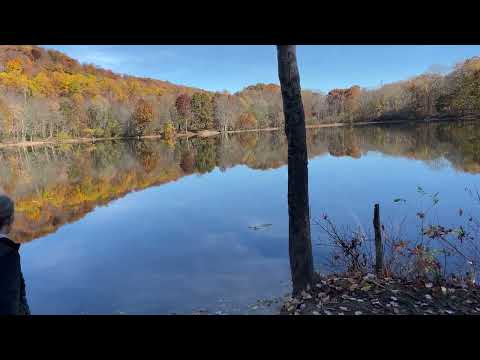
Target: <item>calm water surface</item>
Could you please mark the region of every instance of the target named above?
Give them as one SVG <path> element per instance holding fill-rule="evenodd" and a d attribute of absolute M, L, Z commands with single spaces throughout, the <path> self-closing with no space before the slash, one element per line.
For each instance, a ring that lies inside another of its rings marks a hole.
<path fill-rule="evenodd" d="M 0 150 L 0 189 L 15 198 L 18 211 L 13 237 L 24 244 L 21 249 L 22 263 L 32 314 L 148 314 L 189 313 L 202 309 L 210 312 L 251 313 L 278 311 L 278 306 L 251 308 L 260 299 L 273 299 L 289 292 L 286 142 L 281 131 L 204 139 L 182 140 L 173 145 L 158 141 L 103 143 L 29 149 Z M 433 216 L 443 223 L 455 222 L 459 207 L 474 212 L 479 210 L 464 188 L 480 188 L 480 125 L 446 123 L 425 125 L 405 125 L 313 130 L 308 132 L 311 216 L 317 218 L 326 213 L 340 225 L 370 229 L 374 202 L 381 204 L 383 222 L 396 226 L 406 216 L 403 228 L 406 236 L 417 236 L 416 212 L 429 202 L 417 193 L 417 185 L 430 193 L 439 193 L 440 203 Z M 324 270 L 326 248 L 319 245 L 323 240 L 316 226 L 312 226 L 315 260 L 318 270 Z M 262 224 L 272 224 L 256 231 L 249 227 Z M 395 198 L 404 198 L 406 202 L 393 203 Z"/>

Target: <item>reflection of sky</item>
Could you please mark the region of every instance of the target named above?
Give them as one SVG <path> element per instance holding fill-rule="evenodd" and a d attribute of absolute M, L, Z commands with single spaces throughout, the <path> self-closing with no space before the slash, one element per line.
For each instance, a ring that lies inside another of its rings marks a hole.
<path fill-rule="evenodd" d="M 237 166 L 224 172 L 217 169 L 208 174 L 184 177 L 178 181 L 131 194 L 104 207 L 100 207 L 76 223 L 63 226 L 58 232 L 32 242 L 22 247 L 22 260 L 32 311 L 38 313 L 156 313 L 187 312 L 201 308 L 214 310 L 220 300 L 232 302 L 234 308 L 253 303 L 258 299 L 282 295 L 289 278 L 288 252 L 287 167 L 262 172 L 243 166 Z M 325 212 L 339 224 L 360 225 L 370 230 L 374 202 L 380 202 L 384 222 L 397 220 L 404 215 L 409 216 L 408 224 L 414 224 L 414 214 L 422 207 L 421 196 L 415 191 L 418 184 L 430 193 L 439 192 L 441 206 L 437 212 L 438 218 L 450 221 L 467 199 L 466 186 L 480 186 L 478 176 L 457 172 L 450 167 L 433 169 L 422 162 L 371 152 L 361 158 L 321 156 L 309 161 L 311 216 L 316 219 Z M 258 231 L 251 230 L 247 226 L 271 223 L 271 227 Z M 313 226 L 313 242 L 318 244 L 318 230 Z M 407 203 L 393 203 L 394 198 L 405 198 Z M 319 264 L 320 248 L 315 246 L 316 259 Z"/>

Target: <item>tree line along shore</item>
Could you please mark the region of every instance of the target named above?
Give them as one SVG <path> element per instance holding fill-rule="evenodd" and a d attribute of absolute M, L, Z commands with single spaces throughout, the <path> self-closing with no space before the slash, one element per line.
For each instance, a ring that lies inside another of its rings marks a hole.
<path fill-rule="evenodd" d="M 89 141 L 93 139 L 148 137 L 161 137 L 172 139 L 179 135 L 205 131 L 216 132 L 231 132 L 264 129 L 283 129 L 284 117 L 280 87 L 275 84 L 255 84 L 233 94 L 227 91 L 215 92 L 174 84 L 164 81 L 118 74 L 91 64 L 82 64 L 60 52 L 29 45 L 1 45 L 0 50 L 0 144 L 16 144 L 62 141 Z M 369 89 L 353 86 L 346 89 L 334 89 L 326 93 L 307 90 L 301 92 L 307 127 L 336 126 L 343 124 L 361 124 L 373 122 L 392 122 L 430 119 L 456 118 L 480 114 L 480 57 L 474 57 L 458 64 L 448 73 L 427 72 L 413 78 Z"/>
<path fill-rule="evenodd" d="M 94 137 L 70 138 L 62 139 L 55 138 L 35 141 L 13 142 L 0 143 L 0 148 L 19 147 L 28 147 L 59 144 L 93 143 L 101 141 L 126 140 L 161 139 L 171 142 L 177 139 L 198 137 L 199 138 L 205 138 L 222 134 L 230 134 L 275 131 L 280 131 L 284 128 L 265 128 L 234 130 L 230 130 L 223 132 L 215 130 L 204 130 L 193 132 L 176 133 L 171 137 L 167 137 L 163 134 L 153 135 L 126 136 L 104 137 L 98 138 Z M 309 129 L 344 127 L 366 126 L 396 124 L 417 123 L 453 122 L 454 121 L 473 121 L 478 120 L 479 116 L 475 115 L 471 116 L 452 117 L 448 116 L 437 118 L 418 120 L 402 120 L 380 121 L 375 121 L 348 123 L 332 123 L 308 125 L 305 127 Z"/>

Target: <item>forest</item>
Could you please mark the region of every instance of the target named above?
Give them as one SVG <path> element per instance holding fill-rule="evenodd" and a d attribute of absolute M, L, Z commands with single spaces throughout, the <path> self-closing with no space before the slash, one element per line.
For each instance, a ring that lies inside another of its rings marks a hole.
<path fill-rule="evenodd" d="M 278 168 L 287 164 L 287 139 L 279 132 L 268 132 L 261 134 L 254 132 L 247 132 L 202 139 L 198 138 L 180 139 L 174 143 L 153 140 L 135 141 L 107 141 L 94 144 L 70 144 L 4 149 L 0 149 L 0 163 L 8 165 L 0 167 L 0 189 L 10 194 L 15 201 L 17 210 L 15 236 L 20 242 L 26 242 L 53 232 L 65 223 L 77 221 L 98 206 L 105 205 L 131 192 L 171 182 L 192 174 L 206 174 L 217 168 L 223 171 L 238 165 L 245 165 L 259 171 Z M 407 124 L 377 126 L 373 127 L 312 129 L 306 134 L 310 158 L 326 154 L 359 158 L 369 151 L 376 151 L 391 156 L 398 156 L 420 160 L 435 168 L 443 166 L 445 158 L 459 172 L 480 173 L 480 127 L 472 122 L 451 122 L 447 123 L 424 124 L 420 126 Z"/>
<path fill-rule="evenodd" d="M 284 120 L 280 87 L 274 84 L 255 84 L 231 95 L 228 91 L 212 92 L 174 84 L 164 81 L 118 74 L 91 64 L 82 64 L 60 52 L 29 45 L 1 45 L 0 50 L 0 143 L 12 143 L 83 138 L 113 138 L 155 135 L 170 139 L 175 138 L 175 134 L 207 130 L 227 131 L 267 128 L 278 128 L 283 126 Z M 326 93 L 303 90 L 302 95 L 307 125 L 398 120 L 418 120 L 431 118 L 477 116 L 480 112 L 480 57 L 474 57 L 458 64 L 447 74 L 428 72 L 410 79 L 369 89 L 353 86 L 347 89 L 334 89 Z"/>

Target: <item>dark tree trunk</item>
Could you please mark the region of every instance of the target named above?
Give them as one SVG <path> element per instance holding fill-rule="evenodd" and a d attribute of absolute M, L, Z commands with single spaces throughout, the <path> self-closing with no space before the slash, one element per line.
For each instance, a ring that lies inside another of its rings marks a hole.
<path fill-rule="evenodd" d="M 285 119 L 285 131 L 288 143 L 288 200 L 289 222 L 289 251 L 293 290 L 295 296 L 313 284 L 313 262 L 310 227 L 308 184 L 308 161 L 306 139 L 305 117 L 301 95 L 300 81 L 296 57 L 296 47 L 292 45 L 278 45 L 277 49 L 278 57 L 278 70 L 283 101 L 283 108 Z"/>
<path fill-rule="evenodd" d="M 376 257 L 375 268 L 377 276 L 382 276 L 383 272 L 383 251 L 381 231 L 380 215 L 379 204 L 374 204 L 374 217 L 373 221 L 375 236 L 375 241 Z"/>

